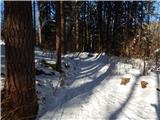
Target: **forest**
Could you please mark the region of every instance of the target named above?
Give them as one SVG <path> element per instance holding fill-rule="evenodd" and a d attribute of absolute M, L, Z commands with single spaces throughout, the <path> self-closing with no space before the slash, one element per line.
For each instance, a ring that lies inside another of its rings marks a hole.
<path fill-rule="evenodd" d="M 1 94 L 1 119 L 4 120 L 132 120 L 159 120 L 160 118 L 160 1 L 98 1 L 47 1 L 42 1 L 35 0 L 31 1 L 0 1 L 0 11 L 1 35 L 0 40 L 1 52 L 0 56 L 1 62 L 1 78 L 0 82 Z"/>

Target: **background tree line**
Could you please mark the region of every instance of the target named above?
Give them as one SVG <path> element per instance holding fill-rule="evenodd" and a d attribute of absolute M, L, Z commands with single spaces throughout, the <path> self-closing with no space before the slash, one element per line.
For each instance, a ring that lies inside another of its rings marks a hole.
<path fill-rule="evenodd" d="M 102 1 L 97 2 L 93 1 L 80 1 L 74 2 L 76 1 L 70 2 L 65 1 L 61 4 L 63 4 L 63 22 L 62 49 L 64 53 L 69 52 L 77 51 L 98 52 L 105 52 L 108 54 L 119 56 L 133 57 L 137 58 L 141 58 L 145 55 L 150 55 L 159 45 L 158 38 L 153 38 L 153 28 L 155 31 L 155 27 L 153 27 L 155 23 L 152 18 L 154 16 L 158 16 L 158 14 L 154 14 L 154 3 L 156 2 L 146 1 Z M 43 2 L 34 2 L 38 5 L 39 15 L 40 13 L 38 25 L 41 26 L 39 33 L 36 30 L 36 34 L 42 33 L 42 42 L 41 44 L 42 48 L 45 46 L 51 49 L 51 48 L 55 50 L 56 42 L 55 35 L 56 37 L 56 16 L 55 18 L 56 11 L 55 2 L 51 1 L 47 1 Z M 37 34 L 37 44 L 39 42 L 39 38 Z M 48 42 L 50 44 L 50 48 L 49 46 Z"/>

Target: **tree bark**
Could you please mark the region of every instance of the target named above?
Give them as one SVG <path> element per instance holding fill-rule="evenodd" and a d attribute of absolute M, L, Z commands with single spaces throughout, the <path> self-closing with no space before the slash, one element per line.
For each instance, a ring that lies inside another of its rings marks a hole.
<path fill-rule="evenodd" d="M 98 21 L 99 35 L 99 41 L 98 46 L 99 44 L 98 48 L 101 52 L 103 40 L 103 38 L 102 34 L 103 36 L 102 31 L 102 1 L 100 1 L 97 3 L 98 15 Z"/>
<path fill-rule="evenodd" d="M 110 40 L 110 29 L 109 31 L 110 27 L 111 15 L 111 9 L 112 11 L 111 6 L 111 2 L 108 2 L 108 4 L 107 9 L 108 7 L 107 11 L 108 10 L 107 14 L 108 12 L 107 21 L 106 32 L 106 36 L 107 40 L 105 44 L 106 52 L 108 53 L 109 48 L 109 44 L 108 44 Z"/>
<path fill-rule="evenodd" d="M 42 27 L 42 20 L 40 12 L 40 2 L 38 2 L 38 18 L 39 22 L 38 26 L 39 36 L 39 44 L 43 43 L 42 42 L 42 31 L 41 33 Z"/>
<path fill-rule="evenodd" d="M 76 32 L 76 51 L 78 51 L 79 50 L 79 20 L 78 20 L 79 19 L 78 13 L 76 13 L 76 27 L 75 26 L 76 30 L 75 31 Z M 78 12 L 78 11 L 77 11 Z"/>
<path fill-rule="evenodd" d="M 63 7 L 63 1 L 57 1 L 56 4 L 56 51 L 57 55 L 56 66 L 56 70 L 60 72 L 61 70 L 61 44 L 62 40 L 63 36 L 62 38 L 63 34 L 63 26 L 64 28 L 63 23 L 64 22 L 62 13 Z"/>
<path fill-rule="evenodd" d="M 32 22 L 32 11 L 31 2 L 16 2 L 6 1 L 8 2 L 4 2 L 5 14 L 5 21 L 4 25 L 5 33 L 5 44 L 6 66 L 6 78 L 4 92 L 5 90 L 4 98 L 2 102 L 2 118 L 9 120 L 18 120 L 22 119 L 25 120 L 29 120 L 35 118 L 38 108 L 36 92 L 35 85 L 35 76 L 34 51 L 34 41 L 33 37 L 34 33 L 34 30 Z"/>
<path fill-rule="evenodd" d="M 66 27 L 67 29 L 66 24 L 66 15 L 64 18 L 64 31 L 63 44 L 63 54 L 66 54 L 68 49 L 68 44 L 67 39 L 68 41 L 67 36 L 67 31 Z"/>
<path fill-rule="evenodd" d="M 75 5 L 76 13 L 75 17 L 76 15 L 75 25 L 75 36 L 76 42 L 76 46 L 75 47 L 77 52 L 79 49 L 80 44 L 79 41 L 79 17 L 80 13 L 78 12 L 80 12 L 79 8 L 80 10 L 79 5 Z M 76 1 L 76 3 L 77 3 L 77 2 Z"/>
<path fill-rule="evenodd" d="M 35 42 L 34 40 L 35 44 L 34 42 L 35 45 L 37 41 L 36 40 L 36 7 L 35 6 L 36 2 L 34 0 L 33 2 L 33 9 L 34 13 L 33 11 L 34 15 L 33 13 L 34 17 L 33 19 L 34 21 L 34 25 L 33 23 L 34 27 L 34 38 Z"/>

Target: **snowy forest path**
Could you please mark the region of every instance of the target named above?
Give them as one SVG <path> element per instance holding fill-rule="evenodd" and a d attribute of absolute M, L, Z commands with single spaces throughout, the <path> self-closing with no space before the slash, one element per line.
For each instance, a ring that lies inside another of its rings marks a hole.
<path fill-rule="evenodd" d="M 103 55 L 98 58 L 90 57 L 92 58 L 77 59 L 73 62 L 76 62 L 76 74 L 72 76 L 72 83 L 61 91 L 62 95 L 56 96 L 57 102 L 56 106 L 51 105 L 47 112 L 39 119 L 42 120 L 100 120 L 118 120 L 116 119 L 129 120 L 131 119 L 136 120 L 143 120 L 147 119 L 152 120 L 157 120 L 159 119 L 157 115 L 160 113 L 160 111 L 155 109 L 154 105 L 158 105 L 157 96 L 157 92 L 155 88 L 157 84 L 157 75 L 145 76 L 141 76 L 140 71 L 132 69 L 129 75 L 131 81 L 126 85 L 120 85 L 121 79 L 125 74 L 118 74 L 121 70 L 117 71 L 117 67 L 119 61 L 114 59 L 112 60 L 107 60 L 106 56 Z M 146 89 L 142 89 L 140 85 L 140 81 L 144 79 L 149 79 L 149 85 Z"/>

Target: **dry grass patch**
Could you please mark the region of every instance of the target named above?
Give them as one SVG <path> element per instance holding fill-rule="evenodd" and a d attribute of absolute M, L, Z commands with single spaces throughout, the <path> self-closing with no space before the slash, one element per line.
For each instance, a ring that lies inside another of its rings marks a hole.
<path fill-rule="evenodd" d="M 120 85 L 126 85 L 130 82 L 130 78 L 121 77 L 123 78 L 122 79 Z"/>

